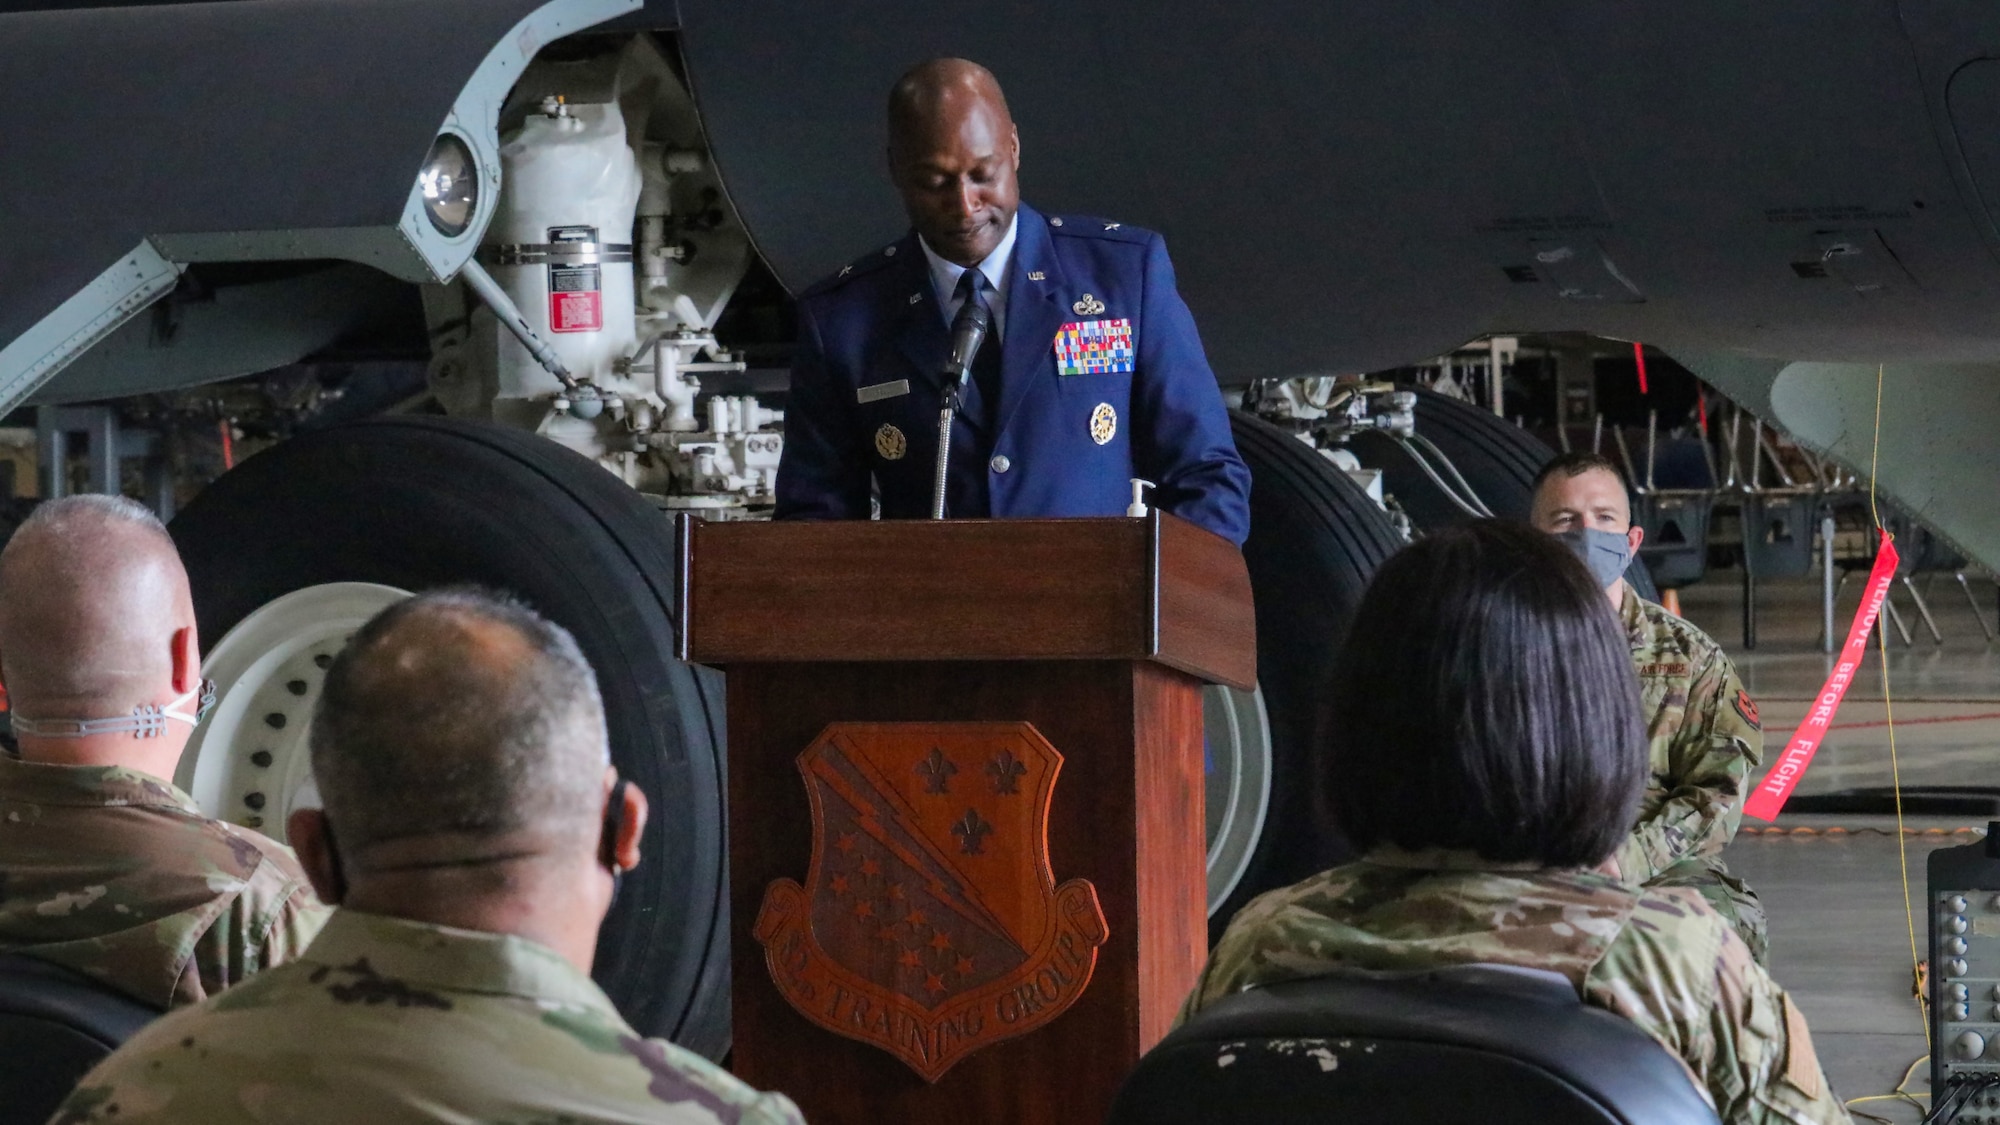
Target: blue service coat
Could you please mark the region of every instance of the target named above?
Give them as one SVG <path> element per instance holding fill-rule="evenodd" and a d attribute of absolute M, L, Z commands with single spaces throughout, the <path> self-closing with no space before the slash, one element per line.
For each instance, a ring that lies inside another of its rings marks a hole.
<path fill-rule="evenodd" d="M 998 407 L 974 400 L 952 444 L 950 514 L 1002 518 L 1116 516 L 1126 513 L 1134 476 L 1155 482 L 1151 503 L 1240 544 L 1247 535 L 1249 474 L 1234 445 L 1225 408 L 1160 235 L 1106 220 L 1041 214 L 1023 203 L 1010 270 Z M 925 518 L 931 510 L 943 368 L 949 356 L 949 334 L 917 235 L 911 233 L 807 290 L 798 302 L 799 329 L 777 489 L 777 518 L 869 518 L 872 476 L 885 518 Z M 1132 352 L 1086 373 L 1059 374 L 1057 337 L 1068 325 L 1129 325 Z"/>

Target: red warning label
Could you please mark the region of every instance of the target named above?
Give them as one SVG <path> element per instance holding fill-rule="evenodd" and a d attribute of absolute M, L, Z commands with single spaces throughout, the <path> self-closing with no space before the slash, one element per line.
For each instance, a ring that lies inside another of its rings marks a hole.
<path fill-rule="evenodd" d="M 593 289 L 573 292 L 552 291 L 550 295 L 550 331 L 555 332 L 577 332 L 600 331 L 603 327 L 601 292 Z"/>

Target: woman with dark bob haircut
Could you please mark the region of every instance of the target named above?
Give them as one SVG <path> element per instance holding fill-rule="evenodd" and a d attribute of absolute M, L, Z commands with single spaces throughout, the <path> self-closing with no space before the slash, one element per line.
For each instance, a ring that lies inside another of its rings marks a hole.
<path fill-rule="evenodd" d="M 1820 1070 L 1804 1020 L 1723 918 L 1691 890 L 1635 888 L 1610 875 L 1608 861 L 1635 821 L 1648 763 L 1637 681 L 1619 624 L 1583 565 L 1556 540 L 1527 526 L 1488 519 L 1432 534 L 1384 564 L 1363 599 L 1328 689 L 1322 737 L 1324 803 L 1363 858 L 1255 899 L 1232 920 L 1182 1013 L 1185 1020 L 1221 997 L 1253 986 L 1346 969 L 1403 970 L 1483 962 L 1541 969 L 1567 976 L 1585 1001 L 1632 1020 L 1682 1059 L 1728 1123 L 1850 1121 Z"/>

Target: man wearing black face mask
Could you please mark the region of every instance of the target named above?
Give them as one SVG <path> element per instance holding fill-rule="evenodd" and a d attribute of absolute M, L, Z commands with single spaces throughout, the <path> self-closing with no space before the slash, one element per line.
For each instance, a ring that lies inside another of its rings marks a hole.
<path fill-rule="evenodd" d="M 326 808 L 294 811 L 288 824 L 303 865 L 322 898 L 341 907 L 302 958 L 151 1025 L 84 1078 L 57 1121 L 214 1124 L 479 1121 L 757 1125 L 800 1125 L 797 1110 L 782 1094 L 758 1094 L 715 1065 L 669 1043 L 640 1038 L 587 975 L 619 874 L 637 865 L 647 802 L 635 787 L 619 784 L 610 763 L 602 704 L 593 672 L 569 633 L 514 602 L 469 590 L 422 594 L 382 612 L 361 629 L 329 669 L 310 732 L 313 769 Z"/>
<path fill-rule="evenodd" d="M 1650 745 L 1651 771 L 1637 826 L 1615 857 L 1623 878 L 1634 884 L 1693 888 L 1730 921 L 1761 964 L 1768 958 L 1765 915 L 1755 893 L 1726 870 L 1720 855 L 1736 832 L 1752 772 L 1762 759 L 1763 737 L 1756 707 L 1722 648 L 1694 625 L 1639 597 L 1622 577 L 1643 538 L 1643 529 L 1632 525 L 1628 492 L 1615 465 L 1595 453 L 1575 452 L 1558 456 L 1536 477 L 1531 522 L 1565 542 L 1589 568 L 1624 625 L 1641 687 Z"/>

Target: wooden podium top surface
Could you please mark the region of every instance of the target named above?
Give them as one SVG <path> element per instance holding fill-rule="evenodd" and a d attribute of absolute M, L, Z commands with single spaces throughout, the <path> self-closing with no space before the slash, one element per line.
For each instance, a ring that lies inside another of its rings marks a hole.
<path fill-rule="evenodd" d="M 950 521 L 720 522 L 684 519 L 681 536 L 681 657 L 704 664 L 966 660 L 1147 660 L 1248 691 L 1255 683 L 1255 630 L 1249 579 L 1241 554 L 1228 541 L 1175 517 L 1156 512 L 1145 518 Z"/>

